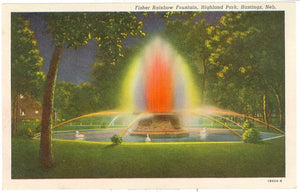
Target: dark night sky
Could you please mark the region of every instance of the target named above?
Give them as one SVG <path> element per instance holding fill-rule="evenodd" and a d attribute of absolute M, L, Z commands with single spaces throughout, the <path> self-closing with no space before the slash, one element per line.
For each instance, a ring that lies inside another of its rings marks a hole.
<path fill-rule="evenodd" d="M 91 41 L 89 44 L 77 50 L 67 50 L 65 49 L 61 58 L 61 61 L 58 73 L 58 77 L 57 80 L 61 80 L 78 84 L 84 81 L 89 81 L 90 79 L 88 75 L 92 70 L 91 66 L 95 59 L 96 54 L 98 53 L 96 41 Z M 50 61 L 54 47 L 53 41 L 50 34 L 45 34 L 47 25 L 43 18 L 43 13 L 24 13 L 25 18 L 30 20 L 31 24 L 30 27 L 35 33 L 40 51 L 41 55 L 44 59 L 45 63 L 42 69 L 45 72 L 47 72 L 49 67 Z M 143 18 L 144 26 L 143 30 L 148 34 L 155 32 L 162 32 L 164 29 L 165 20 L 161 19 L 160 14 L 155 15 L 151 13 L 148 18 Z M 216 24 L 217 22 L 224 13 L 222 12 L 206 12 L 206 19 L 208 23 Z M 131 39 L 124 43 L 129 45 L 141 42 L 136 37 Z"/>

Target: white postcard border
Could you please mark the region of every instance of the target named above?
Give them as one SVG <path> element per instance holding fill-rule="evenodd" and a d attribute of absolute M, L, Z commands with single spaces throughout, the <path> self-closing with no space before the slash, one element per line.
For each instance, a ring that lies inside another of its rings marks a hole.
<path fill-rule="evenodd" d="M 136 10 L 135 6 L 140 5 L 148 6 L 159 5 L 172 5 L 176 7 L 176 5 L 196 5 L 201 7 L 201 5 L 235 5 L 239 6 L 243 4 L 256 6 L 261 5 L 264 7 L 269 3 L 246 2 L 246 3 L 233 2 L 227 3 L 224 2 L 218 3 L 211 2 L 207 3 L 200 2 L 194 3 L 147 3 L 116 3 L 94 4 L 4 4 L 2 8 L 2 97 L 3 106 L 2 131 L 3 136 L 2 139 L 3 149 L 2 153 L 3 167 L 3 188 L 6 189 L 146 189 L 172 189 L 176 188 L 180 189 L 209 188 L 217 189 L 242 188 L 267 188 L 271 189 L 286 188 L 296 188 L 296 148 L 297 144 L 296 135 L 296 64 L 296 46 L 295 41 L 296 37 L 295 20 L 295 3 L 291 2 L 271 2 L 277 8 L 273 10 L 262 9 L 257 11 L 277 11 L 282 10 L 286 12 L 285 17 L 286 35 L 285 39 L 286 45 L 286 178 L 278 178 L 284 182 L 276 183 L 268 182 L 269 178 L 190 178 L 186 179 L 182 178 L 170 179 L 171 178 L 148 179 L 23 179 L 11 179 L 11 144 L 10 125 L 11 125 L 10 86 L 10 12 L 43 12 L 52 11 L 56 12 L 77 11 L 142 11 Z M 243 10 L 239 9 L 229 10 L 212 9 L 208 10 L 200 10 L 188 9 L 179 11 L 256 11 L 256 9 L 251 9 Z M 167 9 L 165 10 L 151 10 L 154 11 L 172 11 Z"/>

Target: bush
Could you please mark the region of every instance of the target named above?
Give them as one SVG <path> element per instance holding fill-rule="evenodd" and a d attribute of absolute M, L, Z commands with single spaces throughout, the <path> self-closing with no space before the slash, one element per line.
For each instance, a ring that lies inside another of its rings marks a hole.
<path fill-rule="evenodd" d="M 250 128 L 246 130 L 245 129 L 245 133 L 244 131 L 242 138 L 243 136 L 243 141 L 246 143 L 257 143 L 259 141 L 260 137 L 260 135 L 258 131 L 257 132 L 254 128 Z"/>
<path fill-rule="evenodd" d="M 123 140 L 121 139 L 123 138 L 117 135 L 113 135 L 115 136 L 111 137 L 111 142 L 112 140 L 113 144 L 121 144 Z"/>
<path fill-rule="evenodd" d="M 27 128 L 26 131 L 26 133 L 25 134 L 29 137 L 33 137 L 34 135 L 34 134 L 31 128 Z"/>
<path fill-rule="evenodd" d="M 247 129 L 251 127 L 251 124 L 249 120 L 248 119 L 244 121 L 243 126 L 246 130 Z"/>

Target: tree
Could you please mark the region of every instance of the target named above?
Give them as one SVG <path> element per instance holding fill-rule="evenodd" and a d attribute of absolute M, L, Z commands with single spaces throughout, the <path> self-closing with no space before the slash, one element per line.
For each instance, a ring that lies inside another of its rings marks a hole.
<path fill-rule="evenodd" d="M 54 104 L 54 108 L 57 115 L 57 118 L 62 119 L 70 119 L 86 114 L 99 111 L 101 108 L 101 103 L 103 103 L 102 95 L 99 91 L 95 86 L 88 82 L 83 82 L 77 86 L 75 83 L 71 83 L 62 81 L 58 81 L 56 86 Z"/>
<path fill-rule="evenodd" d="M 98 108 L 99 106 L 101 110 L 106 110 L 115 108 L 119 105 L 118 100 L 120 97 L 119 93 L 121 88 L 121 80 L 120 75 L 121 77 L 122 69 L 127 65 L 118 61 L 117 61 L 115 65 L 107 65 L 100 61 L 96 61 L 93 65 L 93 72 L 91 73 L 92 81 L 93 84 L 101 98 L 101 103 L 98 103 Z"/>
<path fill-rule="evenodd" d="M 53 166 L 52 147 L 52 141 L 51 124 L 52 120 L 53 104 L 55 85 L 60 59 L 65 46 L 69 49 L 73 48 L 77 49 L 87 44 L 90 40 L 95 39 L 98 44 L 98 46 L 100 53 L 99 55 L 106 64 L 115 64 L 118 59 L 123 56 L 122 51 L 122 41 L 129 36 L 143 36 L 145 35 L 141 28 L 143 23 L 137 19 L 134 14 L 130 13 L 48 13 L 46 17 L 48 28 L 48 32 L 51 33 L 55 45 L 47 77 L 43 108 L 40 155 L 41 159 L 41 164 L 43 168 L 49 168 Z"/>
<path fill-rule="evenodd" d="M 74 109 L 74 112 L 77 112 L 76 116 L 80 116 L 86 114 L 94 112 L 98 112 L 101 108 L 101 103 L 103 103 L 103 97 L 101 92 L 93 85 L 89 82 L 82 82 L 84 83 L 79 84 L 76 89 L 73 98 L 72 97 L 71 109 Z"/>
<path fill-rule="evenodd" d="M 43 66 L 43 59 L 40 55 L 38 48 L 37 43 L 34 32 L 29 29 L 30 24 L 29 21 L 25 19 L 22 15 L 17 13 L 13 13 L 11 20 L 11 78 L 11 92 L 13 115 L 13 135 L 16 136 L 17 132 L 17 114 L 18 102 L 21 95 L 29 94 L 36 99 L 40 99 L 37 97 L 42 90 L 43 81 L 45 76 L 41 69 L 42 64 Z"/>
<path fill-rule="evenodd" d="M 99 109 L 97 110 L 106 110 L 116 108 L 120 106 L 120 102 L 124 102 L 125 101 L 120 101 L 121 95 L 120 91 L 123 87 L 123 78 L 126 74 L 131 60 L 133 56 L 135 56 L 138 51 L 142 49 L 140 44 L 136 45 L 133 45 L 129 47 L 124 48 L 124 57 L 119 59 L 114 65 L 106 65 L 100 58 L 95 61 L 92 66 L 93 70 L 90 74 L 92 80 L 92 84 L 96 88 L 96 92 L 98 93 L 101 98 L 100 103 L 98 103 Z"/>
<path fill-rule="evenodd" d="M 58 81 L 56 87 L 55 91 L 54 106 L 55 111 L 57 115 L 56 116 L 57 118 L 64 119 L 70 119 L 74 117 L 74 116 L 73 116 L 75 112 L 75 115 L 77 114 L 71 106 L 73 105 L 73 98 L 76 91 L 77 87 L 75 83 L 71 83 L 63 81 Z"/>
<path fill-rule="evenodd" d="M 266 122 L 270 124 L 270 117 L 275 108 L 275 102 L 277 99 L 277 107 L 280 118 L 280 127 L 283 128 L 283 116 L 284 80 L 284 21 L 283 12 L 247 12 L 237 13 L 226 13 L 220 20 L 219 25 L 209 28 L 210 39 L 206 43 L 207 48 L 211 50 L 209 60 L 213 67 L 214 74 L 216 75 L 215 89 L 223 91 L 225 86 L 232 85 L 232 89 L 228 92 L 224 93 L 223 101 L 230 99 L 225 95 L 240 95 L 244 89 L 252 90 L 252 94 L 248 94 L 239 99 L 236 99 L 236 103 L 235 107 L 240 110 L 248 101 L 251 106 L 252 113 L 257 113 L 257 100 L 261 100 L 261 110 Z"/>
<path fill-rule="evenodd" d="M 209 50 L 205 45 L 205 41 L 208 40 L 208 34 L 207 29 L 209 25 L 206 22 L 205 18 L 205 14 L 201 12 L 167 12 L 164 16 L 167 20 L 166 26 L 165 30 L 166 36 L 169 40 L 184 57 L 192 68 L 199 73 L 196 75 L 200 76 L 200 82 L 202 82 L 199 88 L 200 88 L 202 97 L 202 104 L 204 104 L 206 99 L 206 86 L 208 79 L 208 67 L 209 63 L 208 60 L 209 54 Z"/>

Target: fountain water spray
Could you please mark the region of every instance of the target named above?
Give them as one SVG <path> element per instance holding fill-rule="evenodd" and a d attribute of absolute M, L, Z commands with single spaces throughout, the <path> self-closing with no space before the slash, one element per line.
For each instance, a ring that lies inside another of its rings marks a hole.
<path fill-rule="evenodd" d="M 200 98 L 191 74 L 187 65 L 180 55 L 165 41 L 159 37 L 155 37 L 145 48 L 143 52 L 135 58 L 130 67 L 124 81 L 121 99 L 121 105 L 124 110 L 157 113 L 168 113 L 185 109 L 190 109 L 196 106 L 198 106 Z"/>

